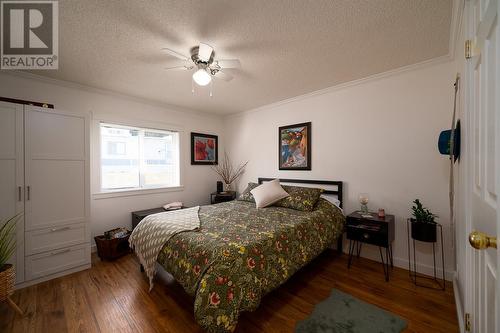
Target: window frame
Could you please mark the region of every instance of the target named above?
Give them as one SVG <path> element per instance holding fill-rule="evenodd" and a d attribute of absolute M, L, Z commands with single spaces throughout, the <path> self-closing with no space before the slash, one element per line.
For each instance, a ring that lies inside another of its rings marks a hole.
<path fill-rule="evenodd" d="M 184 157 L 183 149 L 184 145 L 184 131 L 182 127 L 170 124 L 162 123 L 154 123 L 135 120 L 127 121 L 118 121 L 108 118 L 100 118 L 94 120 L 93 132 L 92 134 L 96 143 L 93 154 L 94 158 L 94 170 L 96 170 L 96 174 L 93 181 L 95 190 L 93 194 L 93 199 L 102 199 L 140 195 L 155 194 L 160 193 L 182 191 L 184 190 L 183 181 Z M 147 130 L 153 130 L 175 132 L 178 134 L 178 141 L 179 177 L 179 185 L 175 186 L 164 186 L 137 188 L 109 189 L 102 189 L 102 182 L 101 151 L 102 148 L 101 134 L 101 124 L 106 124 L 119 127 L 130 128 L 137 128 Z"/>

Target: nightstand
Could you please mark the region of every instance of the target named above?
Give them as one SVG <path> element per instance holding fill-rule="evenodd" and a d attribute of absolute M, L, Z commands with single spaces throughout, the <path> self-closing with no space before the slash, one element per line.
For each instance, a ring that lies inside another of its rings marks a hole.
<path fill-rule="evenodd" d="M 392 242 L 395 240 L 395 216 L 386 214 L 385 218 L 379 218 L 377 213 L 360 214 L 357 210 L 346 217 L 346 227 L 347 239 L 349 239 L 349 253 L 348 268 L 350 268 L 354 254 L 359 258 L 363 243 L 374 245 L 379 247 L 379 251 L 382 263 L 385 279 L 389 282 L 389 271 L 393 266 Z M 385 249 L 385 260 L 383 253 L 383 249 Z"/>
<path fill-rule="evenodd" d="M 223 192 L 217 193 L 219 192 L 214 192 L 210 194 L 210 200 L 211 204 L 213 204 L 230 201 L 236 199 L 236 192 L 234 191 L 225 191 L 227 192 Z"/>
<path fill-rule="evenodd" d="M 131 213 L 132 217 L 132 231 L 146 216 L 167 211 L 162 207 L 157 207 L 159 208 L 154 208 L 145 210 L 137 211 Z M 181 210 L 188 207 L 182 206 Z"/>

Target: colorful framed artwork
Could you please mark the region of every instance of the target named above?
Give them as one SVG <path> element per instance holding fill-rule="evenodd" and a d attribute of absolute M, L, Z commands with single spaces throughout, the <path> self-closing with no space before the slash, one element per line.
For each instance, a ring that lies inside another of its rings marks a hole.
<path fill-rule="evenodd" d="M 214 135 L 195 133 L 191 132 L 191 165 L 209 165 L 218 164 L 218 136 Z"/>
<path fill-rule="evenodd" d="M 279 127 L 279 170 L 311 170 L 311 122 L 303 123 Z"/>

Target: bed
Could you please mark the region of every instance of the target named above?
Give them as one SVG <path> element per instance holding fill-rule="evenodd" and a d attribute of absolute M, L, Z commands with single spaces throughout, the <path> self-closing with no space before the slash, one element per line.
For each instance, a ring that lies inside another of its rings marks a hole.
<path fill-rule="evenodd" d="M 327 248 L 334 246 L 341 237 L 345 218 L 341 210 L 324 198 L 320 198 L 311 213 L 282 207 L 255 208 L 255 203 L 237 200 L 213 205 L 200 207 L 199 214 L 201 225 L 200 230 L 182 232 L 175 235 L 164 245 L 156 261 L 181 284 L 188 294 L 195 298 L 194 311 L 196 321 L 208 332 L 232 332 L 235 328 L 241 311 L 254 311 L 258 306 L 262 297 L 285 282 L 298 270 L 303 267 Z M 324 192 L 324 194 L 338 197 L 341 207 L 342 195 L 342 182 L 281 179 L 286 183 L 301 183 L 301 187 L 311 184 L 323 187 L 335 187 Z M 259 183 L 270 180 L 266 178 L 259 178 Z"/>

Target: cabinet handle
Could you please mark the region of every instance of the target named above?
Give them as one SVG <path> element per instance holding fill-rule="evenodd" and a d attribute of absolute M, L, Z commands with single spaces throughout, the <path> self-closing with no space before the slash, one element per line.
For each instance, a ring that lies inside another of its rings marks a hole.
<path fill-rule="evenodd" d="M 54 255 L 66 253 L 71 251 L 71 249 L 66 249 L 59 251 L 55 251 L 51 252 L 51 255 Z"/>
<path fill-rule="evenodd" d="M 18 186 L 18 201 L 21 202 L 22 200 L 22 190 L 21 186 Z"/>
<path fill-rule="evenodd" d="M 69 230 L 70 228 L 71 227 L 67 226 L 66 227 L 54 228 L 51 229 L 51 232 L 56 232 L 60 231 Z"/>
<path fill-rule="evenodd" d="M 30 198 L 30 186 L 27 186 L 27 199 L 29 202 Z"/>

